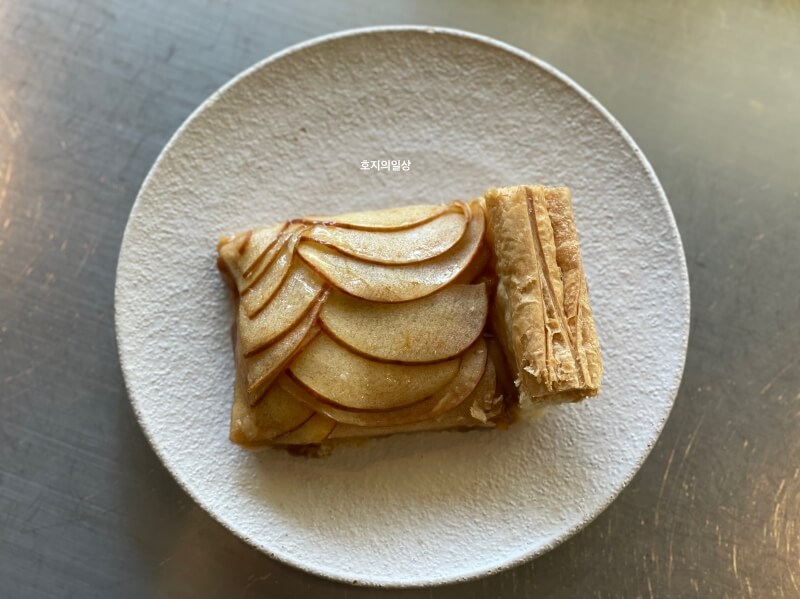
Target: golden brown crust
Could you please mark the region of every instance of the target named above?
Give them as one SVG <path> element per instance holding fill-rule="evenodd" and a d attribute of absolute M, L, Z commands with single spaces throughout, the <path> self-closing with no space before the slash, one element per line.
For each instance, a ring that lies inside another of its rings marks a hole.
<path fill-rule="evenodd" d="M 572 207 L 571 195 L 569 188 L 546 188 L 545 197 L 552 224 L 556 247 L 556 259 L 559 266 L 564 287 L 564 310 L 569 330 L 575 346 L 579 352 L 579 362 L 585 383 L 588 388 L 599 390 L 602 374 L 602 363 L 598 340 L 589 300 L 588 288 L 584 274 L 578 237 Z"/>
<path fill-rule="evenodd" d="M 487 214 L 487 237 L 493 250 L 494 266 L 498 281 L 494 305 L 493 322 L 516 374 L 521 399 L 526 402 L 555 401 L 575 401 L 598 393 L 602 369 L 598 343 L 588 300 L 588 290 L 583 272 L 569 191 L 565 188 L 519 186 L 490 190 L 484 197 Z"/>

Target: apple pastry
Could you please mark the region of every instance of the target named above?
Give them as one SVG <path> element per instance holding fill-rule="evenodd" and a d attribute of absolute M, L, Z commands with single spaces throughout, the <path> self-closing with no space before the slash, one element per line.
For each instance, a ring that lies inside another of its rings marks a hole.
<path fill-rule="evenodd" d="M 341 442 L 413 431 L 504 427 L 539 406 L 597 395 L 602 367 L 568 189 L 521 186 L 493 190 L 470 202 L 455 201 L 445 205 L 422 205 L 329 216 L 310 216 L 221 238 L 218 264 L 234 295 L 235 318 L 233 337 L 236 370 L 230 440 L 246 447 L 283 446 L 302 452 L 320 453 Z"/>

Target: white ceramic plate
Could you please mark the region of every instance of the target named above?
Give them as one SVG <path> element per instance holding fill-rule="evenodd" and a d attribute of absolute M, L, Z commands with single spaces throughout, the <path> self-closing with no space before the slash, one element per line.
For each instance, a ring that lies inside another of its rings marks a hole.
<path fill-rule="evenodd" d="M 165 148 L 142 187 L 126 229 L 116 283 L 116 326 L 121 363 L 134 410 L 160 459 L 195 500 L 232 532 L 275 558 L 323 576 L 367 585 L 416 586 L 463 580 L 497 571 L 546 552 L 595 518 L 632 478 L 658 437 L 674 401 L 684 363 L 689 323 L 688 279 L 680 239 L 664 193 L 643 155 L 619 124 L 587 93 L 547 64 L 499 42 L 459 31 L 403 27 L 353 31 L 313 40 L 266 59 L 219 90 L 190 117 Z M 223 234 L 308 213 L 327 213 L 475 197 L 489 187 L 524 183 L 571 186 L 605 369 L 600 398 L 551 410 L 539 422 L 488 433 L 435 433 L 400 436 L 353 448 L 338 448 L 329 459 L 300 459 L 272 449 L 254 455 L 231 444 L 227 438 L 233 379 L 228 294 L 215 267 L 215 242 Z M 360 170 L 361 161 L 410 160 L 410 171 Z"/>

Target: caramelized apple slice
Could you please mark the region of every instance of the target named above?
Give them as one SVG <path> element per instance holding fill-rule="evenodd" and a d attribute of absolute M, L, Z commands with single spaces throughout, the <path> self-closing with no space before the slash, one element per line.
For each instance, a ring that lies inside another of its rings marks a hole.
<path fill-rule="evenodd" d="M 382 426 L 361 426 L 339 422 L 329 438 L 344 438 L 375 437 L 401 433 L 441 430 L 463 427 L 490 427 L 495 426 L 485 417 L 492 415 L 491 410 L 502 406 L 501 402 L 497 400 L 495 387 L 496 379 L 495 368 L 491 360 L 487 360 L 485 370 L 478 383 L 465 399 L 453 408 L 436 417 L 415 422 Z"/>
<path fill-rule="evenodd" d="M 218 256 L 226 260 L 235 261 L 240 260 L 246 246 L 253 234 L 253 230 L 248 230 L 231 235 L 227 235 L 220 238 L 217 245 Z M 278 229 L 281 225 L 275 225 L 270 229 Z"/>
<path fill-rule="evenodd" d="M 240 397 L 241 392 L 238 386 L 235 391 L 235 399 L 231 417 L 231 440 L 236 443 L 247 445 L 259 445 L 285 434 L 299 427 L 314 415 L 314 411 L 298 401 L 281 387 L 277 385 L 272 385 L 263 400 L 256 407 L 248 407 L 245 397 Z"/>
<path fill-rule="evenodd" d="M 270 265 L 289 237 L 289 232 L 287 224 L 258 229 L 238 234 L 229 240 L 224 239 L 220 241 L 219 252 L 229 274 L 240 294 L 249 288 L 257 279 L 261 272 Z M 291 227 L 296 230 L 297 225 Z"/>
<path fill-rule="evenodd" d="M 453 247 L 464 234 L 470 213 L 466 210 L 462 212 L 447 212 L 427 222 L 405 229 L 390 231 L 373 231 L 345 228 L 334 226 L 318 225 L 306 231 L 304 237 L 325 245 L 333 246 L 343 253 L 371 262 L 390 264 L 405 264 L 423 261 L 439 255 Z"/>
<path fill-rule="evenodd" d="M 461 353 L 479 337 L 485 325 L 488 309 L 487 293 L 484 284 L 471 285 L 450 285 L 426 297 L 403 303 L 374 303 L 335 291 L 329 296 L 320 312 L 320 323 L 330 336 L 357 353 L 380 360 L 411 363 L 418 362 L 430 362 L 451 358 Z"/>
<path fill-rule="evenodd" d="M 244 359 L 247 377 L 247 395 L 251 406 L 260 401 L 263 393 L 297 353 L 303 349 L 320 331 L 316 321 L 320 306 L 316 305 L 299 321 L 297 325 L 275 343 L 253 355 Z"/>
<path fill-rule="evenodd" d="M 268 265 L 259 268 L 258 272 L 254 274 L 252 279 L 247 279 L 245 289 L 241 291 L 240 299 L 241 305 L 248 317 L 252 318 L 270 302 L 288 275 L 293 259 L 297 236 L 293 234 L 289 234 L 285 242 L 280 245 L 276 255 L 271 260 Z"/>
<path fill-rule="evenodd" d="M 475 283 L 482 279 L 483 275 L 487 274 L 486 267 L 489 261 L 490 255 L 487 244 L 483 243 L 479 249 L 475 257 L 463 271 L 456 277 L 452 281 L 453 284 L 464 284 Z"/>
<path fill-rule="evenodd" d="M 497 383 L 497 370 L 488 350 L 487 343 L 487 358 L 484 372 L 478 384 L 466 399 L 451 410 L 444 413 L 435 419 L 435 426 L 442 428 L 447 428 L 465 426 L 495 426 L 490 418 L 496 417 L 503 406 L 502 399 L 498 394 Z"/>
<path fill-rule="evenodd" d="M 298 254 L 310 265 L 336 287 L 349 294 L 375 302 L 403 302 L 424 297 L 443 287 L 464 271 L 477 256 L 483 237 L 485 224 L 483 210 L 475 203 L 470 206 L 472 214 L 466 231 L 457 244 L 444 254 L 423 262 L 404 265 L 388 265 L 369 262 L 346 256 L 337 250 L 317 243 L 304 240 L 298 244 Z"/>
<path fill-rule="evenodd" d="M 286 223 L 282 225 L 260 228 L 253 231 L 248 242 L 241 252 L 241 257 L 238 262 L 241 268 L 242 275 L 249 278 L 259 266 L 265 258 L 268 259 L 268 253 L 280 242 L 284 241 L 287 228 Z"/>
<path fill-rule="evenodd" d="M 286 224 L 280 224 L 247 231 L 221 239 L 218 245 L 218 251 L 234 277 L 244 277 L 244 273 L 265 253 L 273 247 L 279 238 L 282 231 L 286 228 Z"/>
<path fill-rule="evenodd" d="M 427 222 L 446 212 L 453 210 L 455 203 L 447 205 L 414 205 L 371 211 L 354 212 L 333 216 L 312 215 L 299 220 L 300 222 L 321 223 L 347 228 L 367 230 L 376 230 L 387 231 L 405 229 Z"/>
<path fill-rule="evenodd" d="M 239 307 L 239 336 L 245 356 L 250 356 L 268 345 L 296 324 L 320 296 L 325 286 L 324 281 L 301 261 L 295 260 L 290 268 L 289 274 L 275 295 L 257 315 L 252 318 L 248 317 L 242 303 Z"/>
<path fill-rule="evenodd" d="M 298 428 L 276 438 L 271 441 L 275 444 L 288 445 L 306 445 L 322 443 L 331 433 L 336 425 L 335 421 L 322 414 L 316 413 Z"/>
<path fill-rule="evenodd" d="M 276 382 L 300 402 L 319 412 L 327 415 L 340 423 L 363 427 L 375 427 L 394 426 L 428 420 L 448 411 L 459 405 L 475 388 L 483 375 L 487 364 L 487 354 L 485 342 L 480 338 L 461 358 L 458 372 L 449 384 L 421 401 L 395 409 L 379 411 L 348 410 L 331 404 L 297 382 L 289 375 L 280 376 Z"/>
<path fill-rule="evenodd" d="M 381 363 L 361 357 L 344 348 L 323 333 L 317 336 L 291 364 L 289 368 L 296 380 L 330 402 L 349 409 L 372 410 L 389 410 L 413 403 L 431 395 L 451 381 L 459 370 L 459 358 L 431 364 L 410 365 Z"/>

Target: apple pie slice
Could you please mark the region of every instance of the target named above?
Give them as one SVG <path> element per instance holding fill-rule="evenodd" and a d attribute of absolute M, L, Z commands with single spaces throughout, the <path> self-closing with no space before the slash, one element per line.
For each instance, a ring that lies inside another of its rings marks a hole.
<path fill-rule="evenodd" d="M 233 290 L 236 317 L 233 332 L 236 371 L 230 440 L 245 447 L 280 446 L 318 453 L 347 440 L 426 430 L 485 428 L 509 425 L 531 406 L 581 399 L 598 393 L 602 368 L 567 188 L 513 187 L 489 191 L 482 199 L 438 205 L 423 205 L 330 216 L 311 216 L 222 238 L 218 245 L 220 269 Z"/>

